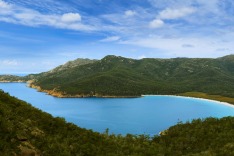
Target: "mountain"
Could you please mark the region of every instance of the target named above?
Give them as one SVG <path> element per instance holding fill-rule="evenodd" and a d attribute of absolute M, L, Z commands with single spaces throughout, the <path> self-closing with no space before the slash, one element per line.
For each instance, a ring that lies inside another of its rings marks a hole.
<path fill-rule="evenodd" d="M 30 86 L 46 92 L 52 95 L 60 97 L 88 97 L 92 96 L 101 97 L 136 97 L 146 94 L 150 94 L 189 95 L 190 92 L 197 93 L 205 93 L 208 95 L 218 95 L 226 97 L 234 98 L 234 55 L 230 55 L 214 59 L 208 58 L 176 58 L 168 59 L 146 58 L 139 60 L 111 55 L 109 55 L 100 60 L 78 59 L 74 61 L 71 61 L 50 71 L 38 74 L 33 74 L 19 78 L 19 80 L 30 81 Z M 5 79 L 0 77 L 1 81 Z"/>
<path fill-rule="evenodd" d="M 86 59 L 78 58 L 78 59 L 71 61 L 68 62 L 63 65 L 61 65 L 47 72 L 45 72 L 38 74 L 32 74 L 28 75 L 23 79 L 28 80 L 36 79 L 40 77 L 44 77 L 49 76 L 55 74 L 60 74 L 67 70 L 69 70 L 73 68 L 88 64 L 96 62 L 98 60 L 94 60 Z"/>
<path fill-rule="evenodd" d="M 103 134 L 80 128 L 70 123 L 66 123 L 64 119 L 57 117 L 55 118 L 48 114 L 31 106 L 30 104 L 12 97 L 0 90 L 0 155 L 3 156 L 17 155 L 22 156 L 37 156 L 41 155 L 46 156 L 73 156 L 77 155 L 84 156 L 126 156 L 160 156 L 164 155 L 171 156 L 191 156 L 202 155 L 206 156 L 211 155 L 222 155 L 229 156 L 234 155 L 234 128 L 234 117 L 226 117 L 221 119 L 209 118 L 203 120 L 199 119 L 184 123 L 179 123 L 162 132 L 160 136 L 157 135 L 151 138 L 146 135 L 141 135 L 137 136 L 129 134 L 125 136 L 108 134 L 108 129 Z"/>
<path fill-rule="evenodd" d="M 0 82 L 23 82 L 24 80 L 24 78 L 20 77 L 21 76 L 9 75 L 0 75 Z"/>
<path fill-rule="evenodd" d="M 143 94 L 179 94 L 187 92 L 203 92 L 209 94 L 221 95 L 229 97 L 234 97 L 234 55 L 231 55 L 215 59 L 205 58 L 184 58 L 162 59 L 146 58 L 139 60 L 110 55 L 100 60 L 89 60 L 82 64 L 70 66 L 67 64 L 73 64 L 71 62 L 47 72 L 39 74 L 26 76 L 27 79 L 34 79 L 32 85 L 41 87 L 40 89 L 55 95 L 65 96 L 76 96 L 74 97 L 91 96 L 140 96 Z"/>

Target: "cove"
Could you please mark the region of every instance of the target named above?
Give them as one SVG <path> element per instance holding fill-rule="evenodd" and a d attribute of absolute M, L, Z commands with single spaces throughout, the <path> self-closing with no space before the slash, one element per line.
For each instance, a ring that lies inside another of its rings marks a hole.
<path fill-rule="evenodd" d="M 31 104 L 35 107 L 51 114 L 56 117 L 64 117 L 66 121 L 71 122 L 81 127 L 103 133 L 107 127 L 110 133 L 126 135 L 127 133 L 136 134 L 142 134 L 155 135 L 180 121 L 184 122 L 199 118 L 214 117 L 234 116 L 234 106 L 225 105 L 215 101 L 204 100 L 200 99 L 171 96 L 145 96 L 141 98 L 56 98 L 37 91 L 34 89 L 27 87 L 25 83 L 0 83 L 0 88 L 11 95 L 14 96 Z"/>

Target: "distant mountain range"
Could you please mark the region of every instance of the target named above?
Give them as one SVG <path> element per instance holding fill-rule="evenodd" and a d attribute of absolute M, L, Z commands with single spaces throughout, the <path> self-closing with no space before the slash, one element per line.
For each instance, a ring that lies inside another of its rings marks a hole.
<path fill-rule="evenodd" d="M 109 55 L 100 60 L 78 59 L 74 61 L 71 61 L 50 71 L 38 74 L 31 74 L 24 77 L 12 76 L 0 76 L 0 81 L 30 81 L 30 86 L 58 97 L 88 97 L 92 96 L 103 97 L 134 97 L 146 94 L 179 94 L 189 92 L 201 92 L 209 94 L 220 95 L 228 97 L 234 97 L 234 55 L 230 55 L 214 59 L 208 58 L 178 58 L 168 59 L 146 58 L 139 60 L 121 57 L 119 56 Z"/>

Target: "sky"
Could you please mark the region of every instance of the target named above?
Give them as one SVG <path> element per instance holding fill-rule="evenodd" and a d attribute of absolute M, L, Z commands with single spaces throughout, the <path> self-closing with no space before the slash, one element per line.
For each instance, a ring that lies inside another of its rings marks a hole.
<path fill-rule="evenodd" d="M 178 57 L 201 58 L 214 58 L 234 54 L 234 0 L 42 0 L 38 1 L 32 0 L 0 0 L 0 73 L 8 74 L 21 73 L 37 73 L 49 70 L 68 61 L 80 58 L 100 59 L 107 55 L 115 55 L 139 59 L 148 57 L 153 58 L 173 58 Z"/>

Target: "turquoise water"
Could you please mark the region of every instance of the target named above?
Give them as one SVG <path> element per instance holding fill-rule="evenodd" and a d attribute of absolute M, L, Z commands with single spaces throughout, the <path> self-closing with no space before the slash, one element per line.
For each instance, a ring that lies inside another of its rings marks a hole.
<path fill-rule="evenodd" d="M 137 134 L 146 134 L 153 135 L 157 134 L 161 131 L 166 129 L 180 121 L 186 122 L 186 121 L 197 118 L 214 117 L 234 116 L 234 107 L 223 105 L 219 103 L 210 101 L 191 98 L 176 97 L 170 96 L 147 96 L 140 98 L 56 98 L 37 91 L 34 89 L 28 88 L 25 83 L 0 83 L 0 88 L 11 95 L 23 100 L 44 111 L 56 116 L 64 117 L 68 121 L 73 123 L 81 127 L 100 132 L 104 132 L 107 127 L 111 133 L 125 135 L 126 133 Z"/>

